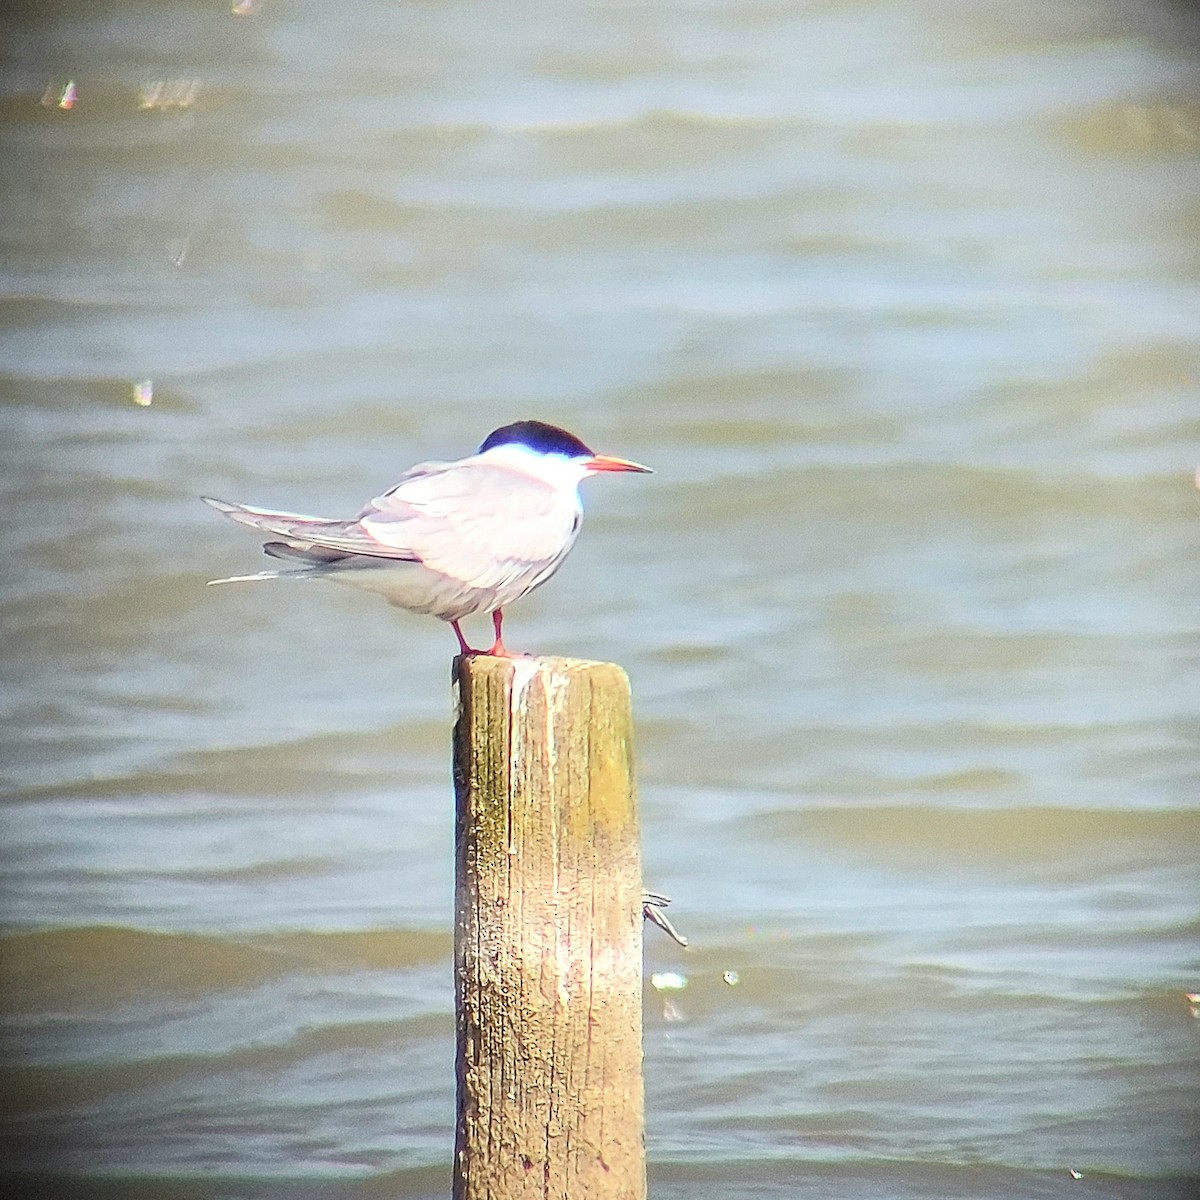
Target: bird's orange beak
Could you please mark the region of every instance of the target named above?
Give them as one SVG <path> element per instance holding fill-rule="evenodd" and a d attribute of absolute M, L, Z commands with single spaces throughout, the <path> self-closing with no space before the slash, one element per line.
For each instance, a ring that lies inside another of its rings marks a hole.
<path fill-rule="evenodd" d="M 593 473 L 606 472 L 623 472 L 652 473 L 652 469 L 629 460 L 601 455 L 594 455 L 586 464 L 588 471 Z"/>

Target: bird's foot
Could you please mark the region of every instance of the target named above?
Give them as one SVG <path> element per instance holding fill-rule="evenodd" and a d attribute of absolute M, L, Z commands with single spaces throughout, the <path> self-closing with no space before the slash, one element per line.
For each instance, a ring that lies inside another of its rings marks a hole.
<path fill-rule="evenodd" d="M 497 641 L 488 649 L 471 647 L 465 641 L 460 639 L 460 654 L 464 657 L 492 657 L 508 659 L 522 659 L 533 657 L 523 652 L 514 651 L 505 646 L 502 641 Z"/>
<path fill-rule="evenodd" d="M 512 660 L 533 658 L 530 654 L 511 650 L 502 643 L 496 643 L 487 649 L 471 647 L 464 642 L 460 644 L 461 657 L 473 658 L 478 657 L 492 657 Z"/>
<path fill-rule="evenodd" d="M 531 655 L 522 652 L 514 651 L 505 646 L 501 640 L 497 639 L 493 645 L 488 651 L 478 651 L 489 656 L 508 659 L 520 659 L 532 657 Z"/>
<path fill-rule="evenodd" d="M 642 907 L 643 917 L 660 928 L 679 945 L 684 948 L 688 947 L 688 939 L 677 930 L 661 910 L 670 904 L 670 898 L 661 894 L 652 892 L 644 892 L 642 898 Z"/>

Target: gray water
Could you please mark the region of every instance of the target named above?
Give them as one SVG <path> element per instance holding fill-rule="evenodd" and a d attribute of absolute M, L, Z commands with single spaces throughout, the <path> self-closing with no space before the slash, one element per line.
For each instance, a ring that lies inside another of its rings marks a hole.
<path fill-rule="evenodd" d="M 647 883 L 669 893 L 692 950 L 647 935 L 646 1069 L 651 1186 L 654 1197 L 1187 1197 L 1200 1184 L 1200 1010 L 1197 624 L 1200 430 L 1200 15 L 1166 0 L 484 4 L 262 2 L 248 11 L 176 1 L 11 6 L 0 43 L 0 486 L 3 490 L 3 1155 L 8 1186 L 50 1196 L 427 1197 L 447 1195 L 453 1126 L 449 629 L 323 584 L 204 589 L 206 578 L 259 569 L 257 542 L 197 503 L 199 493 L 330 515 L 349 514 L 416 460 L 469 453 L 490 429 L 522 416 L 551 420 L 657 473 L 590 482 L 583 538 L 559 576 L 508 614 L 515 648 L 619 661 L 633 679 Z M 653 987 L 653 972 L 677 972 L 683 990 Z"/>

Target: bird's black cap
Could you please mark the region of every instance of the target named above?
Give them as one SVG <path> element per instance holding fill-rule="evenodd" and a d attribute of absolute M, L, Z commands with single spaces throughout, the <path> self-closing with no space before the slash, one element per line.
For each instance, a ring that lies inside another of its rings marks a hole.
<path fill-rule="evenodd" d="M 500 445 L 518 444 L 543 454 L 558 454 L 570 458 L 593 457 L 594 453 L 584 442 L 564 429 L 535 420 L 523 420 L 502 427 L 492 432 L 480 446 L 479 453 L 483 453 Z"/>

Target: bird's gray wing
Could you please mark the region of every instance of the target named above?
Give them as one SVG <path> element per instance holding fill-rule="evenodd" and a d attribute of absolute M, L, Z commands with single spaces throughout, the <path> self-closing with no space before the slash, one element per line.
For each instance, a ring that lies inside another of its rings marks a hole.
<path fill-rule="evenodd" d="M 372 502 L 359 518 L 359 526 L 380 545 L 409 551 L 431 569 L 478 587 L 494 586 L 521 571 L 555 562 L 568 550 L 577 532 L 579 512 L 577 495 L 505 466 L 473 460 L 436 467 L 428 463 L 406 476 L 399 484 Z"/>

